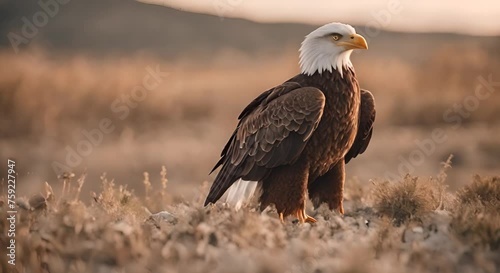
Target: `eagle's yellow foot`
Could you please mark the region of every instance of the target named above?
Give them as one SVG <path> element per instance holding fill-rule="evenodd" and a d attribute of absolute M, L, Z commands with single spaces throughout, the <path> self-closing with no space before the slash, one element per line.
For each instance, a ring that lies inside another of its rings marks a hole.
<path fill-rule="evenodd" d="M 282 212 L 280 213 L 279 214 L 279 218 L 282 224 L 285 224 L 284 220 L 284 216 Z"/>
<path fill-rule="evenodd" d="M 306 215 L 304 219 L 300 221 L 302 222 L 300 223 L 316 223 L 317 221 L 316 219 L 310 216 Z"/>
<path fill-rule="evenodd" d="M 296 215 L 300 223 L 306 223 L 304 222 L 311 223 L 316 223 L 317 221 L 316 219 L 306 214 L 305 209 L 301 209 L 303 210 L 299 210 Z"/>
<path fill-rule="evenodd" d="M 305 209 L 301 209 L 303 210 L 298 210 L 297 212 L 290 214 L 296 217 L 300 223 L 316 223 L 317 221 L 316 219 L 306 214 Z M 283 212 L 280 212 L 279 214 L 278 212 L 279 218 L 282 224 L 286 224 L 285 223 L 284 219 L 285 217 Z"/>

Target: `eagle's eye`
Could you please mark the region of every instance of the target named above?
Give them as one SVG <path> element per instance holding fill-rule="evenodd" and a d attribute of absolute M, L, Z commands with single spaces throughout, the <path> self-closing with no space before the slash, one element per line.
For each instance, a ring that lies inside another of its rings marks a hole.
<path fill-rule="evenodd" d="M 332 39 L 335 41 L 337 41 L 341 39 L 342 37 L 342 35 L 340 34 L 334 33 L 336 34 L 332 34 Z"/>

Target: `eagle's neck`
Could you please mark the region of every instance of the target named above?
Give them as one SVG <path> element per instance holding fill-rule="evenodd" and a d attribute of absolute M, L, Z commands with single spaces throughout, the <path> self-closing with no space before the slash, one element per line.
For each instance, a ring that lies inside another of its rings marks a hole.
<path fill-rule="evenodd" d="M 359 87 L 354 69 L 351 67 L 344 67 L 342 75 L 338 70 L 334 69 L 331 72 L 327 70 L 321 73 L 317 71 L 313 74 L 309 75 L 302 73 L 296 76 L 300 80 L 297 80 L 301 85 L 306 86 L 312 86 L 317 88 L 323 91 L 327 97 L 331 95 L 333 99 L 337 96 L 344 96 L 344 95 L 349 97 L 359 95 Z M 291 79 L 292 81 L 295 79 Z"/>
<path fill-rule="evenodd" d="M 326 50 L 319 46 L 310 46 L 306 44 L 303 44 L 300 50 L 300 61 L 301 73 L 307 75 L 312 75 L 317 72 L 317 73 L 321 74 L 326 71 L 331 73 L 335 70 L 343 77 L 345 69 L 352 68 L 353 67 L 350 58 L 352 50 L 344 50 L 339 52 L 331 51 L 336 49 L 330 49 Z"/>

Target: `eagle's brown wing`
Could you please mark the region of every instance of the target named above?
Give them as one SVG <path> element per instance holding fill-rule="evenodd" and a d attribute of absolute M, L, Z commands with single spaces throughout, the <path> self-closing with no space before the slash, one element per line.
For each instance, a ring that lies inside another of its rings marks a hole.
<path fill-rule="evenodd" d="M 288 82 L 262 94 L 248 105 L 240 116 L 240 122 L 222 152 L 221 158 L 214 168 L 223 165 L 211 188 L 204 205 L 215 203 L 234 182 L 240 178 L 247 180 L 258 181 L 264 178 L 269 172 L 271 168 L 292 163 L 299 157 L 311 135 L 317 127 L 321 119 L 325 102 L 325 96 L 319 89 L 311 87 L 301 87 L 298 83 Z"/>
<path fill-rule="evenodd" d="M 372 135 L 373 129 L 373 123 L 374 123 L 376 114 L 374 97 L 370 91 L 361 89 L 361 96 L 360 115 L 358 129 L 356 137 L 354 142 L 352 146 L 348 152 L 345 156 L 345 163 L 348 163 L 351 159 L 356 157 L 358 154 L 362 154 L 366 149 L 370 141 Z"/>

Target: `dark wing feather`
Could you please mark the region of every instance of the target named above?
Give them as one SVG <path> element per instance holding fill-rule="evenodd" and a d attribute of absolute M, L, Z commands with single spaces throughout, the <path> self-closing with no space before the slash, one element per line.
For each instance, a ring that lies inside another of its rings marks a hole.
<path fill-rule="evenodd" d="M 222 165 L 222 169 L 217 175 L 204 204 L 216 202 L 233 183 L 240 178 L 247 180 L 260 180 L 269 173 L 269 169 L 283 165 L 292 164 L 302 152 L 311 135 L 320 122 L 325 102 L 325 96 L 319 89 L 310 87 L 301 87 L 297 82 L 289 82 L 267 91 L 250 103 L 242 112 L 238 126 L 222 151 L 221 158 L 214 169 Z"/>
<path fill-rule="evenodd" d="M 225 156 L 228 152 L 229 147 L 232 143 L 238 129 L 245 118 L 247 116 L 260 106 L 264 106 L 274 99 L 281 95 L 296 89 L 301 88 L 300 84 L 296 82 L 286 82 L 281 85 L 270 89 L 264 92 L 256 98 L 242 111 L 238 117 L 240 121 L 237 127 L 233 133 L 231 137 L 223 149 L 221 153 L 221 158 L 216 164 L 211 171 L 210 174 L 223 164 L 225 160 Z M 275 120 L 276 124 L 278 125 L 278 120 Z"/>
<path fill-rule="evenodd" d="M 372 134 L 373 130 L 373 123 L 374 123 L 376 114 L 374 97 L 370 91 L 361 89 L 361 94 L 360 116 L 359 120 L 358 131 L 354 142 L 352 146 L 348 152 L 345 157 L 345 163 L 347 163 L 358 155 L 363 153 L 366 149 L 371 139 Z"/>

